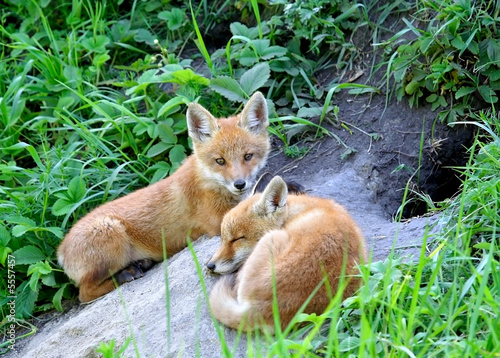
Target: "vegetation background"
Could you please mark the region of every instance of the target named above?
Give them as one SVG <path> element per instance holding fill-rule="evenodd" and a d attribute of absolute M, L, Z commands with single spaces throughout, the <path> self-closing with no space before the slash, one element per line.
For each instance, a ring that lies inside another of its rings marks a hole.
<path fill-rule="evenodd" d="M 21 324 L 40 312 L 62 308 L 62 300 L 74 297 L 76 290 L 57 265 L 55 251 L 66 230 L 91 208 L 170 175 L 190 152 L 184 112 L 186 103 L 198 101 L 218 117 L 235 113 L 256 89 L 265 92 L 271 112 L 271 133 L 283 142 L 283 151 L 290 156 L 306 155 L 310 142 L 336 133 L 325 127 L 327 123 L 342 124 L 332 98 L 341 88 L 349 88 L 352 94 L 385 92 L 388 101 L 407 97 L 411 106 L 430 105 L 441 123 L 471 122 L 477 130 L 467 166 L 456 170 L 462 176 L 461 194 L 443 203 L 428 202 L 428 207 L 442 211 L 443 230 L 428 255 L 409 263 L 392 256 L 362 269 L 366 284 L 357 295 L 340 305 L 334 299 L 331 309 L 321 316 L 300 317 L 311 324 L 294 332 L 293 338 L 278 334 L 275 353 L 301 356 L 500 356 L 500 257 L 499 240 L 500 144 L 497 94 L 500 88 L 499 0 L 376 1 L 326 0 L 294 1 L 205 1 L 190 3 L 162 0 L 140 1 L 102 1 L 8 0 L 0 6 L 0 146 L 0 318 L 4 331 L 8 326 L 10 296 L 16 296 L 16 320 Z M 362 36 L 377 48 L 369 85 L 346 82 L 346 72 L 353 70 L 362 50 L 356 41 Z M 393 16 L 402 16 L 405 26 L 393 30 L 389 24 Z M 337 74 L 325 84 L 319 80 L 325 70 Z M 387 41 L 380 38 L 382 32 L 393 31 Z M 352 155 L 352 148 L 346 147 L 344 156 Z"/>

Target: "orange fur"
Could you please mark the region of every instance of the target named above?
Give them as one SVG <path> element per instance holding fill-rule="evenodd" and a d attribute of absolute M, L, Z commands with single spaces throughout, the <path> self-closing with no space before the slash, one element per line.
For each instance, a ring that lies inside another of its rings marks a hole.
<path fill-rule="evenodd" d="M 274 177 L 262 194 L 257 194 L 240 203 L 224 217 L 221 230 L 221 245 L 207 265 L 212 271 L 222 274 L 231 274 L 237 271 L 236 275 L 228 275 L 217 282 L 210 296 L 210 305 L 216 318 L 228 326 L 236 329 L 240 327 L 247 331 L 261 326 L 272 331 L 274 326 L 272 309 L 273 301 L 273 271 L 276 288 L 280 320 L 282 328 L 286 327 L 303 304 L 326 275 L 328 283 L 322 285 L 305 309 L 305 313 L 322 313 L 338 289 L 339 278 L 344 264 L 347 284 L 342 297 L 351 296 L 361 284 L 360 278 L 352 277 L 358 272 L 355 265 L 366 260 L 365 243 L 360 229 L 342 206 L 331 200 L 303 195 L 287 195 L 286 185 L 280 177 Z"/>
<path fill-rule="evenodd" d="M 191 238 L 196 239 L 203 234 L 218 235 L 223 216 L 247 195 L 258 172 L 264 165 L 269 151 L 267 107 L 265 99 L 261 93 L 255 93 L 238 116 L 216 119 L 206 109 L 195 103 L 190 104 L 186 117 L 190 136 L 193 140 L 194 152 L 173 175 L 161 181 L 98 207 L 76 223 L 66 236 L 58 249 L 58 258 L 66 273 L 80 288 L 80 300 L 85 303 L 115 289 L 111 276 L 138 260 L 149 259 L 160 262 L 163 258 L 162 236 L 164 237 L 167 255 L 171 255 L 186 247 L 186 237 L 190 233 Z"/>

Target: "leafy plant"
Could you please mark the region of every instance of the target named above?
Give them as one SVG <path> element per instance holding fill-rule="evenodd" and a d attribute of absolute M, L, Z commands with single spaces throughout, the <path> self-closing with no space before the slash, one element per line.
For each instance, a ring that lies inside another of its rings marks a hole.
<path fill-rule="evenodd" d="M 202 90 L 208 86 L 209 80 L 189 68 L 190 61 L 182 60 L 168 52 L 176 46 L 173 32 L 188 24 L 174 8 L 163 8 L 167 21 L 178 21 L 167 31 L 159 31 L 160 40 L 151 32 L 166 20 L 157 17 L 163 4 L 159 1 L 141 3 L 123 18 L 115 7 L 117 3 L 89 3 L 75 1 L 50 12 L 50 1 L 22 1 L 8 4 L 8 12 L 3 12 L 0 24 L 0 37 L 3 45 L 0 60 L 0 73 L 3 79 L 0 88 L 0 264 L 6 266 L 6 254 L 15 257 L 16 286 L 16 319 L 30 317 L 35 312 L 55 308 L 62 310 L 62 299 L 71 297 L 75 291 L 57 264 L 56 249 L 66 230 L 83 214 L 99 204 L 169 175 L 181 164 L 189 149 L 184 111 L 186 103 L 196 100 Z M 9 300 L 6 288 L 6 277 L 0 277 L 1 319 L 6 315 L 5 303 Z"/>
<path fill-rule="evenodd" d="M 424 101 L 430 103 L 432 110 L 441 109 L 437 117 L 443 122 L 449 123 L 457 121 L 470 108 L 479 109 L 485 105 L 495 105 L 498 101 L 497 92 L 500 88 L 500 67 L 498 60 L 500 53 L 500 42 L 497 35 L 498 31 L 497 21 L 499 10 L 495 1 L 485 0 L 478 2 L 442 0 L 423 2 L 416 16 L 420 21 L 429 18 L 427 29 L 423 30 L 416 28 L 410 22 L 406 21 L 408 28 L 392 38 L 395 42 L 403 33 L 411 31 L 418 37 L 408 43 L 399 46 L 389 61 L 392 76 L 395 81 L 395 91 L 397 99 L 401 100 L 404 95 L 409 97 L 410 106 L 416 106 Z"/>

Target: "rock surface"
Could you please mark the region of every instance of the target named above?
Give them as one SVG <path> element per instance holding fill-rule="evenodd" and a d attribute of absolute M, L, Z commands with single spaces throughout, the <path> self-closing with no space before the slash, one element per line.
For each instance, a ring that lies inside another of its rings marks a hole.
<path fill-rule="evenodd" d="M 219 336 L 209 314 L 205 297 L 193 257 L 188 248 L 161 264 L 157 265 L 142 278 L 127 284 L 88 305 L 78 305 L 48 322 L 33 337 L 16 342 L 17 349 L 8 353 L 7 357 L 67 358 L 99 357 L 94 348 L 115 338 L 117 347 L 121 346 L 128 337 L 134 336 L 125 353 L 125 357 L 136 357 L 138 352 L 140 357 L 165 357 L 169 356 L 196 357 L 223 357 Z M 356 173 L 349 162 L 340 171 L 331 169 L 320 170 L 305 180 L 296 178 L 309 189 L 310 194 L 334 199 L 346 206 L 363 230 L 374 261 L 384 259 L 393 247 L 402 254 L 418 255 L 427 225 L 435 224 L 438 217 L 415 218 L 406 223 L 394 223 L 376 200 L 366 181 Z M 202 268 L 215 251 L 219 241 L 215 238 L 201 238 L 193 244 L 196 254 Z M 236 331 L 221 327 L 230 348 L 235 350 L 235 357 L 247 357 L 245 336 L 235 349 Z M 204 282 L 209 292 L 216 279 L 203 271 Z M 166 298 L 166 280 L 165 267 L 168 267 L 169 299 Z"/>

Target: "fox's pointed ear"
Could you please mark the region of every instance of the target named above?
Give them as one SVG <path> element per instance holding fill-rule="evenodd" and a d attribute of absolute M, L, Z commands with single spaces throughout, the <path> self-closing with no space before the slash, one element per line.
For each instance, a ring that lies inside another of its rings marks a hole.
<path fill-rule="evenodd" d="M 269 124 L 267 103 L 265 98 L 261 92 L 255 92 L 249 100 L 242 111 L 237 125 L 254 133 L 259 134 L 265 133 Z"/>
<path fill-rule="evenodd" d="M 280 209 L 282 209 L 286 206 L 288 192 L 286 184 L 281 177 L 275 176 L 267 186 L 258 202 L 255 204 L 254 208 L 258 214 L 264 216 L 275 212 Z"/>
<path fill-rule="evenodd" d="M 251 195 L 253 195 L 257 193 L 263 192 L 272 179 L 274 177 L 268 172 L 266 172 L 259 178 L 256 184 L 255 184 Z"/>
<path fill-rule="evenodd" d="M 194 140 L 202 142 L 212 136 L 215 132 L 219 130 L 217 119 L 207 110 L 204 107 L 197 103 L 193 102 L 189 104 L 188 109 L 186 115 L 188 131 L 190 137 Z"/>

